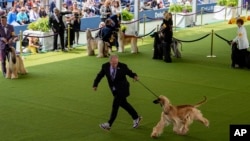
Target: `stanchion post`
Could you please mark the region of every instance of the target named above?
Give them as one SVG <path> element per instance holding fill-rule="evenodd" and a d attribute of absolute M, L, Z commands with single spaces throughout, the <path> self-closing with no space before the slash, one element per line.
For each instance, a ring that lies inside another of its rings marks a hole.
<path fill-rule="evenodd" d="M 226 5 L 225 10 L 224 21 L 226 21 L 227 13 L 227 7 Z"/>
<path fill-rule="evenodd" d="M 23 37 L 23 33 L 24 32 L 20 31 L 20 33 L 19 37 L 20 35 L 19 40 L 20 43 L 19 44 L 20 52 L 20 56 L 22 56 L 23 49 L 22 48 L 22 43 Z"/>
<path fill-rule="evenodd" d="M 144 13 L 143 18 L 143 25 L 144 27 L 143 34 L 145 37 L 146 24 L 146 15 Z"/>
<path fill-rule="evenodd" d="M 203 15 L 204 7 L 202 7 L 201 10 L 201 27 L 203 24 Z"/>
<path fill-rule="evenodd" d="M 248 2 L 246 2 L 246 20 L 248 17 L 247 18 L 248 7 Z"/>
<path fill-rule="evenodd" d="M 159 29 L 159 25 L 158 24 L 156 30 L 158 33 Z"/>
<path fill-rule="evenodd" d="M 177 15 L 175 11 L 175 16 L 174 19 L 175 23 L 174 27 L 175 25 L 174 31 L 176 31 L 176 30 L 177 26 L 176 28 L 177 23 L 176 25 L 176 19 Z"/>
<path fill-rule="evenodd" d="M 67 28 L 67 32 L 68 34 L 67 39 L 68 41 L 67 40 L 68 45 L 67 46 L 70 51 L 70 24 L 68 24 Z"/>
<path fill-rule="evenodd" d="M 213 55 L 213 40 L 214 30 L 212 30 L 211 35 L 211 48 L 210 55 L 206 56 L 212 58 L 217 56 Z"/>

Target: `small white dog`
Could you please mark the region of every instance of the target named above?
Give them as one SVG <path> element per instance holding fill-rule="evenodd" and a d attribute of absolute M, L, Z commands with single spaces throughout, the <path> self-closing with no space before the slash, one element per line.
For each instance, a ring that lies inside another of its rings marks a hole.
<path fill-rule="evenodd" d="M 8 54 L 7 62 L 6 73 L 6 78 L 10 79 L 14 79 L 18 78 L 18 74 L 27 74 L 27 72 L 24 66 L 22 58 L 18 55 L 16 55 L 15 50 L 13 47 L 9 47 Z"/>
<path fill-rule="evenodd" d="M 209 126 L 209 121 L 205 118 L 203 116 L 200 110 L 199 110 L 196 108 L 206 102 L 206 96 L 204 100 L 194 105 L 183 105 L 175 106 L 170 103 L 169 99 L 165 96 L 159 96 L 159 98 L 153 101 L 156 105 L 157 103 L 161 104 L 163 110 L 161 114 L 161 119 L 153 129 L 151 136 L 152 138 L 156 138 L 162 134 L 164 127 L 170 124 L 173 124 L 173 131 L 177 134 L 181 135 L 185 135 L 189 130 L 189 126 L 193 121 L 194 120 L 200 121 L 202 123 L 207 127 Z"/>

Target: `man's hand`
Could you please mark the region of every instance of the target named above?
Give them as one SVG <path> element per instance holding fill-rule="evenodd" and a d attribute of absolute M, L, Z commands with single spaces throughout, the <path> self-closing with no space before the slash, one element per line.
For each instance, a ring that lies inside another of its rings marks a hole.
<path fill-rule="evenodd" d="M 93 87 L 93 90 L 96 91 L 97 89 L 97 87 Z"/>
<path fill-rule="evenodd" d="M 136 76 L 133 78 L 134 81 L 138 81 L 139 80 L 138 76 Z"/>

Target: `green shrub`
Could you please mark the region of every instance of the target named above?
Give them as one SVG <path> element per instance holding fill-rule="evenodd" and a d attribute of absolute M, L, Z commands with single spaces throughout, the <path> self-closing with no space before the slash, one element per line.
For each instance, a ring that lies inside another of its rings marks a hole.
<path fill-rule="evenodd" d="M 133 19 L 134 17 L 133 13 L 130 12 L 126 10 L 122 10 L 121 15 L 122 20 L 125 21 L 129 21 Z"/>
<path fill-rule="evenodd" d="M 49 23 L 49 18 L 47 17 L 45 18 L 40 18 L 36 21 L 29 24 L 27 28 L 27 29 L 36 31 L 47 32 L 50 30 L 48 23 Z"/>

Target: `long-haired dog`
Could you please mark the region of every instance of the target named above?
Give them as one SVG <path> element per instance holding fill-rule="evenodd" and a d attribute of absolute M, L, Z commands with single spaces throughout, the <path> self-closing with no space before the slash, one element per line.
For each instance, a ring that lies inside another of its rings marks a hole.
<path fill-rule="evenodd" d="M 108 55 L 108 47 L 107 43 L 105 43 L 102 39 L 98 37 L 98 33 L 97 36 L 95 38 L 93 37 L 90 29 L 87 29 L 86 31 L 87 47 L 88 55 L 91 56 L 95 55 L 95 54 L 94 50 L 97 49 L 98 49 L 98 53 L 97 57 L 107 57 Z M 99 30 L 98 32 L 100 32 Z"/>
<path fill-rule="evenodd" d="M 170 124 L 173 124 L 173 131 L 177 134 L 181 135 L 185 135 L 189 130 L 189 125 L 195 120 L 199 121 L 208 127 L 209 125 L 209 121 L 205 118 L 203 116 L 200 110 L 197 109 L 199 106 L 206 102 L 207 99 L 206 98 L 200 102 L 194 105 L 181 105 L 175 106 L 170 103 L 169 99 L 165 96 L 159 96 L 158 99 L 154 100 L 154 103 L 157 104 L 159 103 L 162 107 L 163 110 L 161 114 L 161 119 L 153 129 L 152 134 L 151 132 L 151 137 L 155 138 L 161 135 L 163 131 L 164 127 Z"/>
<path fill-rule="evenodd" d="M 138 37 L 137 37 L 133 35 L 125 35 L 124 31 L 123 33 L 121 29 L 119 29 L 117 35 L 118 33 L 118 42 L 119 46 L 118 48 L 118 52 L 124 52 L 125 48 L 125 44 L 126 45 L 130 44 L 131 46 L 131 53 L 138 53 L 138 49 L 137 42 Z"/>
<path fill-rule="evenodd" d="M 26 74 L 27 72 L 24 66 L 23 61 L 21 57 L 15 53 L 15 49 L 12 47 L 8 47 L 7 51 L 6 49 L 8 55 L 6 56 L 8 56 L 7 61 L 6 74 L 6 78 L 10 79 L 14 79 L 18 78 L 18 74 Z"/>

